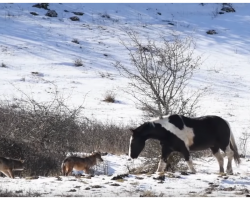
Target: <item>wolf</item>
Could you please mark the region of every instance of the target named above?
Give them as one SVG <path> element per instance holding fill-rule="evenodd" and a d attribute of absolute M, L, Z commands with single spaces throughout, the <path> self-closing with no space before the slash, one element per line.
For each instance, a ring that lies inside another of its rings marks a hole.
<path fill-rule="evenodd" d="M 62 174 L 65 176 L 67 176 L 72 172 L 73 168 L 76 170 L 81 171 L 81 170 L 85 171 L 86 174 L 89 174 L 89 169 L 93 166 L 97 164 L 99 162 L 103 162 L 103 160 L 100 152 L 96 152 L 91 155 L 87 157 L 83 158 L 82 157 L 72 156 L 65 158 L 61 165 Z"/>
<path fill-rule="evenodd" d="M 0 157 L 0 171 L 8 177 L 14 179 L 14 176 L 13 171 L 22 170 L 24 170 L 24 164 L 23 166 L 24 160 L 14 159 L 10 158 Z"/>

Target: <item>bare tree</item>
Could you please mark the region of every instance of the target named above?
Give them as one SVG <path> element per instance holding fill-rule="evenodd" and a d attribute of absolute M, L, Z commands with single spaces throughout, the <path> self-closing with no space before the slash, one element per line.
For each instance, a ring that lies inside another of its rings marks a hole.
<path fill-rule="evenodd" d="M 247 147 L 248 141 L 250 137 L 250 133 L 245 132 L 244 131 L 239 139 L 240 139 L 240 148 L 242 156 L 245 157 L 247 153 Z"/>
<path fill-rule="evenodd" d="M 188 116 L 194 116 L 198 105 L 198 100 L 206 91 L 206 89 L 199 89 L 193 92 L 189 91 L 187 86 L 195 71 L 201 64 L 201 57 L 194 54 L 195 47 L 195 43 L 192 37 L 184 37 L 174 34 L 167 37 L 160 36 L 158 42 L 147 38 L 143 42 L 139 40 L 139 35 L 133 31 L 125 31 L 129 37 L 130 41 L 121 40 L 121 44 L 127 49 L 131 62 L 131 66 L 125 66 L 123 63 L 116 61 L 115 66 L 119 71 L 121 75 L 129 79 L 129 88 L 126 88 L 126 92 L 133 96 L 139 103 L 139 104 L 149 117 L 162 117 L 163 115 L 176 114 L 182 114 Z M 159 142 L 152 140 L 147 143 L 143 154 L 147 157 L 155 164 L 152 168 L 157 167 L 157 163 L 154 162 L 156 155 L 160 153 Z M 178 168 L 177 164 L 181 159 L 181 155 L 173 154 L 168 158 L 168 163 L 176 163 L 172 165 Z M 174 170 L 170 165 L 167 165 L 169 169 Z"/>
<path fill-rule="evenodd" d="M 167 38 L 162 36 L 160 39 L 160 43 L 147 38 L 145 44 L 139 40 L 139 36 L 133 31 L 127 31 L 130 40 L 129 42 L 121 41 L 122 45 L 127 49 L 131 60 L 132 67 L 128 67 L 117 61 L 114 66 L 119 70 L 120 74 L 130 80 L 129 84 L 130 88 L 126 91 L 134 97 L 139 103 L 142 109 L 152 116 L 156 116 L 163 117 L 161 116 L 174 113 L 187 115 L 189 116 L 193 116 L 196 109 L 199 97 L 203 94 L 204 90 L 200 90 L 188 94 L 187 83 L 191 79 L 194 72 L 201 64 L 201 56 L 194 56 L 195 43 L 191 37 L 185 37 L 183 38 L 178 35 L 173 34 Z"/>

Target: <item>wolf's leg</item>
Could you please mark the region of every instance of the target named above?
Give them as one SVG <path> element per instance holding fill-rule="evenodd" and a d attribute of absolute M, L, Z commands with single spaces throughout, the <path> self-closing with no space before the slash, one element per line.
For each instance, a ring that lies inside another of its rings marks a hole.
<path fill-rule="evenodd" d="M 89 174 L 89 168 L 86 168 L 84 169 L 86 174 Z"/>
<path fill-rule="evenodd" d="M 9 177 L 12 177 L 10 178 L 14 179 L 14 175 L 12 170 L 10 168 L 8 171 Z"/>
<path fill-rule="evenodd" d="M 73 167 L 75 167 L 71 165 L 69 167 L 68 165 L 67 177 L 70 173 L 72 176 Z"/>
<path fill-rule="evenodd" d="M 10 178 L 11 178 L 7 170 L 5 171 L 1 171 L 3 174 Z"/>
<path fill-rule="evenodd" d="M 65 172 L 66 176 L 68 176 L 71 171 L 70 168 L 66 167 L 66 174 Z"/>

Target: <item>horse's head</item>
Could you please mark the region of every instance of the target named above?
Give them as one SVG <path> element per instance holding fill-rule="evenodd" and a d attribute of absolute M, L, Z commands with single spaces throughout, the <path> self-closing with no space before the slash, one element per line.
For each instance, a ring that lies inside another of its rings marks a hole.
<path fill-rule="evenodd" d="M 153 126 L 153 124 L 151 123 L 144 123 L 144 124 L 135 129 L 130 129 L 130 130 L 132 133 L 132 135 L 130 139 L 129 154 L 130 157 L 134 159 L 135 158 L 137 158 L 145 146 L 145 142 L 148 138 L 148 132 Z"/>

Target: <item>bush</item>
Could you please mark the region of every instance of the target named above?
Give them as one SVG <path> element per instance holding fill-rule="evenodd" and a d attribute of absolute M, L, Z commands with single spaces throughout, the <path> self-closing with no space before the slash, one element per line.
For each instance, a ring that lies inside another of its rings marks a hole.
<path fill-rule="evenodd" d="M 101 123 L 96 120 L 91 120 L 82 116 L 82 106 L 75 109 L 68 108 L 56 95 L 53 102 L 40 103 L 32 99 L 16 99 L 15 104 L 8 102 L 6 103 L 0 102 L 0 155 L 5 157 L 20 158 L 25 160 L 25 170 L 20 173 L 24 176 L 32 176 L 41 175 L 45 176 L 54 175 L 61 175 L 60 164 L 69 152 L 84 152 L 89 153 L 98 150 L 104 152 L 117 153 L 122 154 L 127 153 L 130 135 L 126 126 L 122 125 L 115 125 L 111 123 Z"/>
<path fill-rule="evenodd" d="M 76 60 L 75 58 L 74 65 L 77 67 L 83 66 L 83 62 L 82 59 L 78 58 Z"/>
<path fill-rule="evenodd" d="M 77 39 L 73 39 L 72 42 L 78 44 L 79 44 L 79 41 Z"/>
<path fill-rule="evenodd" d="M 2 68 L 7 68 L 7 65 L 3 63 L 1 65 Z"/>
<path fill-rule="evenodd" d="M 104 100 L 103 101 L 110 103 L 114 103 L 115 102 L 115 98 L 116 94 L 112 91 L 107 91 L 104 96 Z"/>
<path fill-rule="evenodd" d="M 69 18 L 73 21 L 80 21 L 79 17 L 75 16 Z"/>

